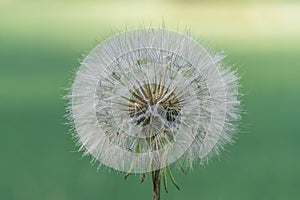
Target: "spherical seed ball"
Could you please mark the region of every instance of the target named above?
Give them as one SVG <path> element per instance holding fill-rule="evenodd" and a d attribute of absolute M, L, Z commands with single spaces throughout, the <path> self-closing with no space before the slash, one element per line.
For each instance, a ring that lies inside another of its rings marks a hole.
<path fill-rule="evenodd" d="M 231 135 L 235 127 L 233 122 L 239 118 L 238 107 L 240 103 L 238 97 L 238 77 L 227 67 L 222 64 L 219 54 L 211 53 L 188 35 L 179 33 L 163 28 L 144 28 L 121 33 L 113 36 L 95 47 L 84 59 L 76 74 L 70 97 L 70 114 L 75 126 L 75 136 L 80 146 L 86 153 L 91 155 L 102 164 L 120 171 L 139 173 L 149 172 L 163 168 L 179 160 L 191 167 L 194 160 L 204 160 L 224 144 L 231 141 Z"/>

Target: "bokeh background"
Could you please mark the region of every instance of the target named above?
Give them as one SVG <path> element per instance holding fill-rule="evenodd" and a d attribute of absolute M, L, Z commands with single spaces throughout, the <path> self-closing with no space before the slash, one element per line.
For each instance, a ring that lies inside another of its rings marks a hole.
<path fill-rule="evenodd" d="M 64 125 L 65 101 L 61 98 L 66 94 L 64 89 L 70 86 L 73 73 L 79 65 L 79 60 L 98 43 L 117 31 L 149 25 L 158 26 L 164 22 L 167 27 L 181 31 L 188 27 L 196 38 L 203 40 L 218 50 L 223 50 L 229 55 L 227 61 L 237 67 L 242 78 L 243 91 L 246 95 L 243 99 L 245 112 L 235 146 L 227 146 L 226 151 L 211 161 L 207 167 L 196 167 L 192 173 L 185 175 L 179 172 L 175 173 L 177 181 L 181 187 L 181 192 L 169 185 L 169 193 L 162 192 L 162 199 L 180 200 L 185 199 L 240 200 L 267 199 L 273 200 L 300 199 L 300 35 L 300 1 L 207 1 L 178 0 L 152 1 L 88 1 L 0 0 L 0 164 L 0 200 L 61 200 L 152 199 L 152 186 L 149 176 L 144 184 L 140 184 L 138 177 L 133 176 L 123 181 L 123 175 L 104 169 L 97 170 L 97 165 L 91 165 L 89 157 L 82 158 L 68 132 L 68 126 Z"/>

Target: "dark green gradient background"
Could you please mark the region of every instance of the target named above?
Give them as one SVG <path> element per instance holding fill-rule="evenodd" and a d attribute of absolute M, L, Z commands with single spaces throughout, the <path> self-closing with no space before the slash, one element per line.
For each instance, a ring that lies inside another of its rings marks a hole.
<path fill-rule="evenodd" d="M 97 170 L 97 165 L 91 166 L 89 157 L 82 158 L 68 132 L 68 128 L 65 124 L 65 101 L 61 99 L 65 93 L 64 88 L 70 86 L 72 75 L 79 65 L 79 59 L 94 46 L 115 31 L 147 25 L 161 25 L 162 19 L 169 28 L 183 30 L 188 26 L 197 38 L 204 40 L 219 50 L 224 49 L 229 55 L 226 61 L 235 64 L 242 78 L 243 91 L 246 95 L 243 100 L 246 113 L 243 118 L 240 132 L 236 144 L 226 147 L 226 151 L 202 168 L 196 166 L 192 173 L 185 175 L 179 172 L 174 172 L 182 191 L 177 191 L 169 183 L 169 195 L 162 191 L 162 199 L 180 200 L 184 199 L 241 200 L 267 199 L 274 200 L 300 199 L 300 60 L 300 4 L 296 1 L 249 1 L 242 3 L 238 1 L 164 1 L 18 1 L 0 0 L 0 189 L 0 200 L 61 200 L 152 199 L 150 177 L 142 185 L 134 175 L 124 182 L 123 175 L 104 169 Z"/>

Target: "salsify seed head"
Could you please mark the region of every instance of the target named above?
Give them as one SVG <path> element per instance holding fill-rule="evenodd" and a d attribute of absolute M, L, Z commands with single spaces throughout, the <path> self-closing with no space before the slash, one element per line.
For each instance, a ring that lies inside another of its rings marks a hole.
<path fill-rule="evenodd" d="M 98 45 L 85 57 L 77 73 L 68 98 L 70 102 L 70 116 L 74 124 L 74 135 L 82 149 L 101 164 L 120 171 L 136 173 L 142 173 L 154 171 L 168 166 L 176 162 L 188 167 L 192 167 L 194 161 L 205 161 L 211 155 L 216 152 L 225 144 L 232 141 L 232 134 L 235 130 L 236 125 L 235 121 L 239 119 L 239 87 L 237 74 L 221 62 L 223 55 L 209 51 L 187 34 L 183 34 L 163 28 L 143 28 L 117 34 Z"/>

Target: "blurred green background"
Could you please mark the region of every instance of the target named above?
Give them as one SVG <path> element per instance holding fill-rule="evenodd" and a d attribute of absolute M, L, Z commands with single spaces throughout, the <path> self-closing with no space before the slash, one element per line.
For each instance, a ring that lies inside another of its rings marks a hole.
<path fill-rule="evenodd" d="M 79 59 L 99 42 L 106 38 L 116 31 L 148 25 L 160 26 L 163 20 L 167 27 L 181 31 L 188 27 L 196 38 L 206 41 L 219 50 L 223 49 L 229 56 L 226 60 L 238 67 L 242 79 L 243 91 L 246 95 L 243 100 L 246 113 L 243 118 L 237 142 L 203 168 L 198 167 L 190 174 L 174 173 L 182 191 L 177 191 L 170 185 L 169 195 L 162 191 L 162 199 L 180 200 L 185 199 L 238 200 L 269 199 L 300 199 L 300 73 L 300 2 L 294 1 L 179 1 L 73 1 L 69 0 L 61 1 L 34 1 L 0 0 L 0 183 L 0 200 L 60 200 L 149 199 L 153 198 L 150 177 L 142 185 L 134 175 L 124 182 L 123 175 L 104 169 L 97 170 L 97 165 L 91 165 L 89 157 L 82 158 L 68 132 L 68 126 L 64 125 L 65 101 L 61 99 L 65 93 L 64 89 L 70 86 L 72 75 L 79 65 Z"/>

